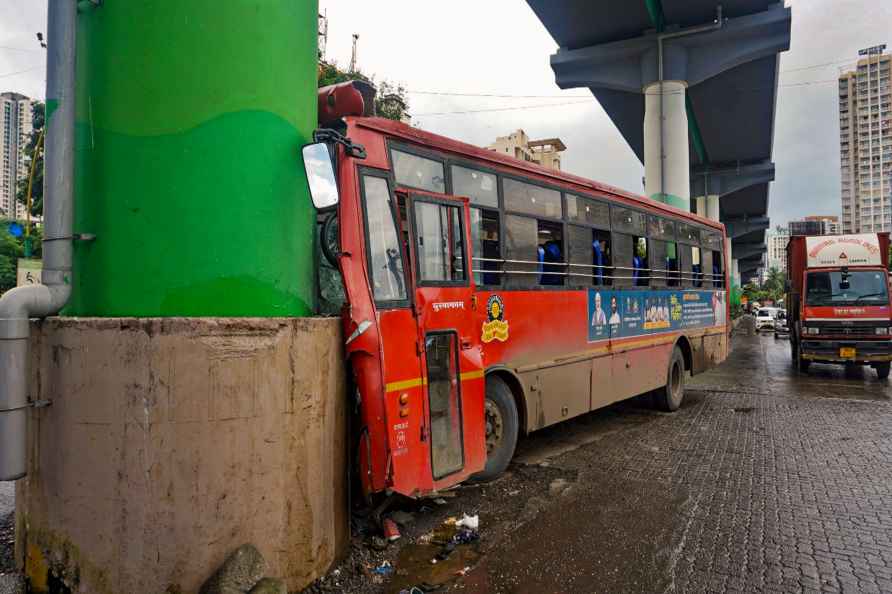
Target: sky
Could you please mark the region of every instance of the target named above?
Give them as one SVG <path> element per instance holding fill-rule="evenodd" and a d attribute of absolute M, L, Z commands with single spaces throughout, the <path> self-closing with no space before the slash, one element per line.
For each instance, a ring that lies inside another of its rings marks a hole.
<path fill-rule="evenodd" d="M 643 167 L 595 99 L 585 89 L 561 90 L 556 87 L 548 59 L 558 48 L 524 0 L 453 0 L 444 3 L 427 0 L 388 0 L 384 3 L 361 0 L 320 0 L 320 9 L 327 13 L 329 26 L 326 58 L 346 67 L 350 60 L 353 33 L 359 34 L 357 66 L 366 73 L 407 87 L 414 125 L 476 145 L 487 145 L 497 137 L 522 127 L 532 138 L 560 137 L 568 147 L 562 161 L 564 170 L 642 194 Z M 892 44 L 892 2 L 877 0 L 786 0 L 793 12 L 791 49 L 781 56 L 774 149 L 777 176 L 770 193 L 769 215 L 775 225 L 810 214 L 840 214 L 837 79 L 840 69 L 855 62 L 859 48 L 882 43 Z M 5 0 L 0 27 L 0 91 L 15 91 L 41 98 L 44 94 L 44 55 L 34 35 L 46 29 L 46 2 L 42 0 Z"/>

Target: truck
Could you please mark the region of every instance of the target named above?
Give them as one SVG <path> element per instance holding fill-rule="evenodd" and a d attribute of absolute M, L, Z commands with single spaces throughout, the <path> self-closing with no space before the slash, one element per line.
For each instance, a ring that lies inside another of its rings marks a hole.
<path fill-rule="evenodd" d="M 889 377 L 892 349 L 890 295 L 888 270 L 890 233 L 820 236 L 791 236 L 787 246 L 786 301 L 793 363 L 802 372 L 807 372 L 812 362 L 841 364 L 847 367 L 871 366 L 881 380 Z"/>

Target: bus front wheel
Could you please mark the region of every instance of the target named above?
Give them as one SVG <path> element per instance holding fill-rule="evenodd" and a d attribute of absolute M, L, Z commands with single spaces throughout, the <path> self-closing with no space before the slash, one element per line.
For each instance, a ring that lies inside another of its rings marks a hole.
<path fill-rule="evenodd" d="M 501 378 L 493 376 L 486 379 L 485 405 L 486 439 L 487 458 L 484 470 L 474 475 L 472 480 L 481 482 L 490 481 L 496 478 L 506 470 L 513 456 L 519 432 L 519 417 L 513 394 L 508 386 Z"/>
<path fill-rule="evenodd" d="M 685 369 L 683 355 L 681 349 L 676 345 L 673 350 L 669 363 L 667 371 L 667 382 L 665 386 L 657 390 L 654 394 L 654 400 L 657 407 L 662 410 L 669 412 L 675 411 L 680 407 L 684 397 Z"/>

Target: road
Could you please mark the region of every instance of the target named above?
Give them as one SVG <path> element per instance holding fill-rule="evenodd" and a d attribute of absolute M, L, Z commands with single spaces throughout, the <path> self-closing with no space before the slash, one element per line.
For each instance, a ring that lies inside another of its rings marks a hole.
<path fill-rule="evenodd" d="M 733 340 L 734 352 L 724 365 L 690 381 L 683 409 L 674 414 L 655 413 L 641 398 L 619 404 L 533 435 L 523 440 L 507 477 L 488 486 L 463 488 L 445 510 L 435 510 L 404 534 L 402 548 L 385 553 L 397 566 L 396 577 L 381 587 L 353 584 L 343 591 L 390 592 L 439 577 L 411 540 L 443 517 L 468 511 L 481 514 L 481 542 L 470 571 L 447 586 L 448 592 L 532 594 L 588 592 L 892 592 L 892 388 L 868 369 L 846 374 L 842 368 L 814 364 L 808 376 L 792 369 L 788 341 L 753 333 L 747 321 Z"/>
<path fill-rule="evenodd" d="M 0 481 L 0 518 L 4 517 L 9 513 L 14 512 L 14 482 L 10 482 Z"/>

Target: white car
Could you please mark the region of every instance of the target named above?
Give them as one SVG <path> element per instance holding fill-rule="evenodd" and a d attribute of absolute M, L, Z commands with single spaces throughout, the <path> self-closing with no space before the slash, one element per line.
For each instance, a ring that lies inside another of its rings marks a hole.
<path fill-rule="evenodd" d="M 766 307 L 761 307 L 756 315 L 755 322 L 756 331 L 760 331 L 766 329 L 774 330 L 775 324 L 776 311 L 774 308 Z"/>

